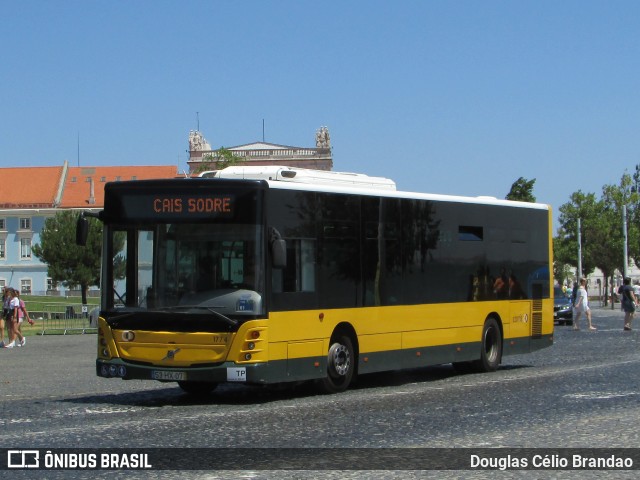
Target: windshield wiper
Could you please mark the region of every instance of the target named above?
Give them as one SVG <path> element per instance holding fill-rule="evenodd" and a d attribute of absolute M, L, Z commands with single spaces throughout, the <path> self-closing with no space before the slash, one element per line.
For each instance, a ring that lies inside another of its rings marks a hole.
<path fill-rule="evenodd" d="M 168 311 L 189 309 L 193 309 L 206 310 L 214 314 L 218 318 L 224 321 L 232 326 L 238 326 L 238 321 L 230 318 L 219 312 L 215 310 L 211 307 L 196 305 L 180 305 L 178 306 L 174 306 L 157 308 L 157 310 L 164 311 Z"/>

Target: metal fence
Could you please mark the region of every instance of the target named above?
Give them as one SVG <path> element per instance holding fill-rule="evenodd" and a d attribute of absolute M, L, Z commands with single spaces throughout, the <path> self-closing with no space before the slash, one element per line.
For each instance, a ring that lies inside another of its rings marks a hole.
<path fill-rule="evenodd" d="M 50 334 L 84 333 L 97 333 L 97 326 L 92 324 L 88 306 L 80 304 L 69 304 L 60 303 L 56 304 L 45 304 L 43 308 L 42 318 L 36 321 L 41 324 L 41 335 Z"/>

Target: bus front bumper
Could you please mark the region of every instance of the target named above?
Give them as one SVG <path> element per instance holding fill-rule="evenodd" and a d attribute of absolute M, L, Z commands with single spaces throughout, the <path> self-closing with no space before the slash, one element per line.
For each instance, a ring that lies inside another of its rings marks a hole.
<path fill-rule="evenodd" d="M 273 383 L 277 376 L 272 364 L 262 363 L 239 365 L 232 362 L 227 362 L 213 366 L 178 368 L 166 368 L 147 365 L 142 365 L 127 363 L 119 359 L 106 360 L 96 359 L 96 376 L 107 378 L 120 378 L 126 380 L 136 379 L 145 380 L 155 380 L 164 382 L 189 381 L 195 382 L 261 384 Z"/>

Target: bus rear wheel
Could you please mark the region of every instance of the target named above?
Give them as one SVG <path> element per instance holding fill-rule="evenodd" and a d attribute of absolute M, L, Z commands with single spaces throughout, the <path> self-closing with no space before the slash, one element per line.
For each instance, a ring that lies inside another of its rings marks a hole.
<path fill-rule="evenodd" d="M 338 393 L 346 390 L 350 384 L 354 376 L 355 366 L 355 355 L 353 345 L 349 336 L 343 334 L 332 339 L 328 354 L 327 363 L 327 376 L 322 381 L 322 390 L 327 393 Z"/>
<path fill-rule="evenodd" d="M 185 381 L 178 381 L 177 383 L 181 389 L 187 393 L 194 395 L 206 395 L 215 390 L 218 384 L 217 383 L 209 382 Z"/>
<path fill-rule="evenodd" d="M 483 329 L 481 343 L 481 357 L 473 363 L 474 370 L 478 372 L 491 372 L 497 370 L 501 362 L 502 352 L 502 335 L 500 327 L 496 319 L 490 316 L 485 322 Z"/>

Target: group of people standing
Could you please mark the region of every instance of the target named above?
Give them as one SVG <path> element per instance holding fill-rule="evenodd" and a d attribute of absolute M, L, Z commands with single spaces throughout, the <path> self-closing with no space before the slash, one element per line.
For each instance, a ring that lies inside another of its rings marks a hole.
<path fill-rule="evenodd" d="M 19 298 L 19 292 L 11 287 L 5 287 L 3 294 L 3 309 L 2 318 L 0 321 L 0 346 L 6 348 L 11 348 L 24 346 L 27 341 L 21 331 L 21 325 L 25 319 L 32 325 L 34 324 L 26 309 L 24 301 Z M 8 333 L 8 341 L 5 341 L 5 325 Z"/>
<path fill-rule="evenodd" d="M 619 288 L 618 292 L 621 296 L 622 309 L 625 313 L 623 331 L 632 331 L 631 324 L 635 312 L 639 305 L 639 300 L 635 295 L 634 290 L 631 284 L 631 279 L 627 277 L 623 281 L 623 285 Z M 588 297 L 586 289 L 586 279 L 581 278 L 579 287 L 575 293 L 573 304 L 575 314 L 573 324 L 573 330 L 579 330 L 579 319 L 583 313 L 588 321 L 588 329 L 592 331 L 596 330 L 591 321 L 591 312 L 588 303 Z"/>

